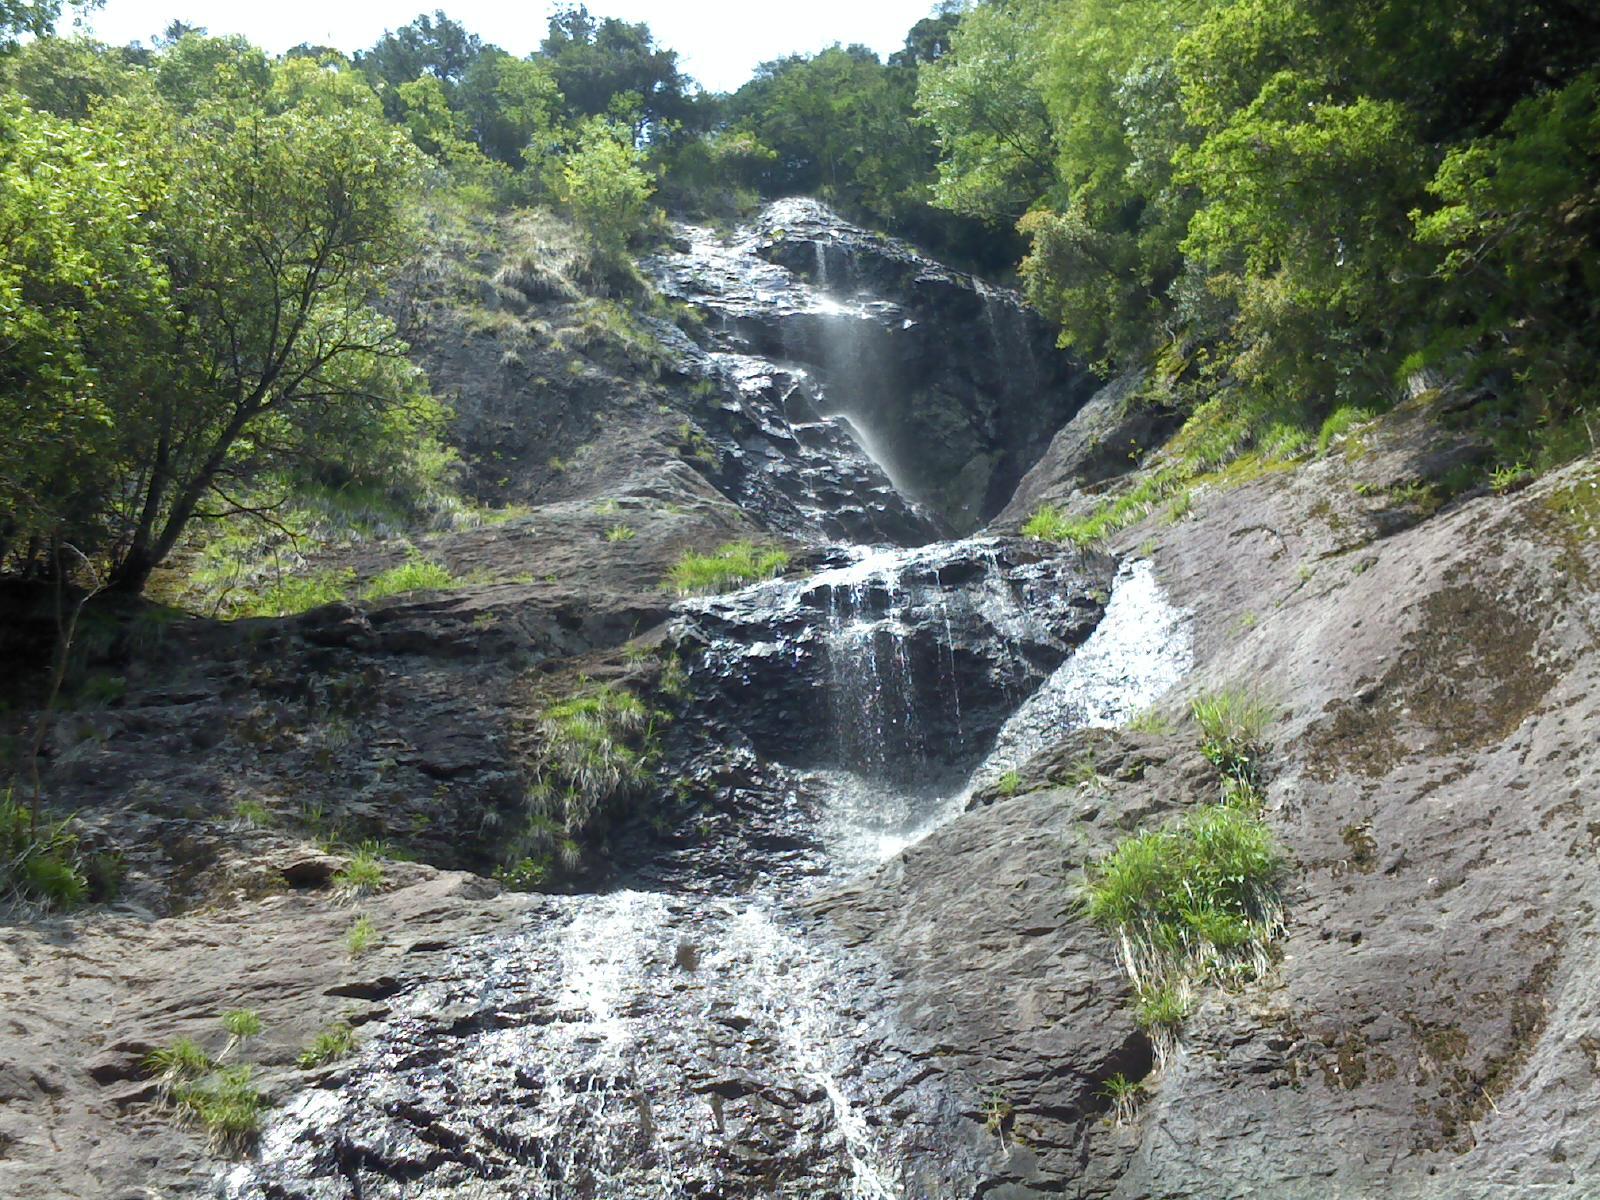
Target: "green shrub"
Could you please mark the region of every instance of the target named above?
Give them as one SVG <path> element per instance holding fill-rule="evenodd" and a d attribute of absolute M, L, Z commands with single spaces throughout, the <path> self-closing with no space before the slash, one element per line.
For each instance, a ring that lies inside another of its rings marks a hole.
<path fill-rule="evenodd" d="M 219 1151 L 241 1152 L 251 1145 L 259 1132 L 261 1114 L 265 1106 L 264 1100 L 253 1082 L 253 1067 L 239 1066 L 218 1071 L 202 1082 L 179 1085 L 172 1094 L 183 1116 L 201 1125 L 207 1132 L 212 1146 Z"/>
<path fill-rule="evenodd" d="M 69 821 L 40 822 L 34 830 L 29 807 L 15 801 L 9 789 L 0 798 L 0 902 L 12 900 L 45 905 L 51 908 L 70 908 L 89 900 L 91 890 L 80 842 Z"/>
<path fill-rule="evenodd" d="M 1130 836 L 1107 857 L 1089 868 L 1084 900 L 1089 919 L 1117 935 L 1129 973 L 1143 992 L 1163 988 L 1192 974 L 1221 975 L 1242 961 L 1257 963 L 1278 926 L 1280 911 L 1277 886 L 1283 859 L 1269 829 L 1258 815 L 1218 803 L 1192 809 L 1180 823 Z"/>
<path fill-rule="evenodd" d="M 316 1035 L 297 1058 L 297 1065 L 303 1069 L 309 1069 L 325 1065 L 349 1056 L 356 1049 L 357 1039 L 353 1029 L 346 1023 L 340 1022 Z"/>
<path fill-rule="evenodd" d="M 379 940 L 376 926 L 368 916 L 362 915 L 357 918 L 345 938 L 347 950 L 351 958 L 359 957 L 370 951 Z"/>
<path fill-rule="evenodd" d="M 371 580 L 362 593 L 366 600 L 375 600 L 417 592 L 444 590 L 457 586 L 460 581 L 443 565 L 414 555 L 404 563 L 384 571 Z"/>
<path fill-rule="evenodd" d="M 687 551 L 673 567 L 665 584 L 679 595 L 715 594 L 729 591 L 779 575 L 788 567 L 791 558 L 785 550 L 774 548 L 761 548 L 748 541 L 725 543 L 710 555 Z"/>
<path fill-rule="evenodd" d="M 1226 775 L 1255 783 L 1259 775 L 1259 760 L 1264 748 L 1266 732 L 1276 716 L 1275 706 L 1255 693 L 1236 686 L 1199 696 L 1191 703 L 1191 714 L 1202 733 L 1202 752 Z"/>
<path fill-rule="evenodd" d="M 384 879 L 384 869 L 377 855 L 366 849 L 358 849 L 350 857 L 344 867 L 333 876 L 332 882 L 339 891 L 350 896 L 364 896 L 376 891 L 381 887 Z"/>

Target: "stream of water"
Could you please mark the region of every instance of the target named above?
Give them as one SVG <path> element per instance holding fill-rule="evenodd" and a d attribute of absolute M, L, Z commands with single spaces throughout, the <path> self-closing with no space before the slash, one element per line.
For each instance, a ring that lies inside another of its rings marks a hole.
<path fill-rule="evenodd" d="M 900 1068 L 863 1024 L 848 957 L 797 913 L 805 897 L 873 870 L 964 810 L 974 788 L 1018 765 L 1073 727 L 1118 724 L 1157 699 L 1188 666 L 1185 620 L 1166 603 L 1147 563 L 1124 564 L 1101 614 L 1066 560 L 980 538 L 913 549 L 841 546 L 828 570 L 682 606 L 682 625 L 700 636 L 690 678 L 705 695 L 749 679 L 752 703 L 770 679 L 803 681 L 770 733 L 792 790 L 772 801 L 793 804 L 807 847 L 802 870 L 754 869 L 745 883 L 706 892 L 634 887 L 609 893 L 546 898 L 520 931 L 463 944 L 447 972 L 393 998 L 390 1015 L 335 1087 L 296 1098 L 267 1128 L 258 1164 L 236 1169 L 223 1188 L 235 1200 L 444 1200 L 632 1200 L 704 1197 L 912 1200 L 883 1092 Z M 858 296 L 827 296 L 828 258 L 819 250 L 815 287 L 755 258 L 748 245 L 691 229 L 680 270 L 715 298 L 716 286 L 811 311 L 858 312 L 875 302 Z M 811 740 L 783 741 L 786 721 L 813 728 Z"/>

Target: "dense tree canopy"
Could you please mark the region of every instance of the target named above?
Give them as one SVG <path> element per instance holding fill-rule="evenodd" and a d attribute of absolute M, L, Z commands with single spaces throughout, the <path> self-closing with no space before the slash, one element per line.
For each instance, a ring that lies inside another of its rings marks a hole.
<path fill-rule="evenodd" d="M 384 118 L 363 79 L 297 58 L 274 66 L 248 47 L 189 36 L 158 58 L 155 72 L 131 76 L 80 122 L 33 110 L 15 96 L 5 102 L 3 221 L 8 253 L 0 298 L 6 352 L 0 372 L 0 421 L 8 430 L 0 487 L 8 549 L 60 538 L 102 558 L 115 582 L 137 590 L 194 519 L 245 505 L 261 480 L 330 471 L 382 473 L 398 468 L 435 415 L 391 323 L 370 306 L 388 270 L 410 251 L 404 202 L 414 189 L 415 150 Z"/>
<path fill-rule="evenodd" d="M 1596 356 L 1579 333 L 1595 316 L 1596 64 L 1600 62 L 1600 9 L 1568 3 L 1289 0 L 984 0 L 963 18 L 944 57 L 921 71 L 919 108 L 936 129 L 941 153 L 936 202 L 1002 225 L 1018 220 L 1032 247 L 1022 267 L 1034 303 L 1062 324 L 1064 343 L 1108 367 L 1138 364 L 1167 344 L 1210 365 L 1192 379 L 1209 394 L 1231 386 L 1241 407 L 1314 416 L 1343 403 L 1381 406 L 1415 367 L 1432 363 L 1456 378 L 1492 383 L 1497 403 L 1521 409 L 1518 429 L 1543 428 L 1539 442 L 1504 452 L 1559 455 L 1595 398 Z"/>
<path fill-rule="evenodd" d="M 1033 304 L 1060 324 L 1062 343 L 1107 370 L 1157 363 L 1165 393 L 1226 419 L 1225 455 L 1342 406 L 1381 407 L 1423 365 L 1470 388 L 1506 459 L 1547 465 L 1592 446 L 1600 373 L 1600 9 L 1562 0 L 981 0 L 943 3 L 886 62 L 859 45 L 772 60 L 732 96 L 702 94 L 646 27 L 560 6 L 537 53 L 517 58 L 439 12 L 421 16 L 352 56 L 308 43 L 275 60 L 244 42 L 174 23 L 147 48 L 49 36 L 61 5 L 0 1 L 0 426 L 0 564 L 41 563 L 52 540 L 70 540 L 136 588 L 197 520 L 256 506 L 297 478 L 395 479 L 412 470 L 439 417 L 380 304 L 388 278 L 413 251 L 410 218 L 425 187 L 452 189 L 458 203 L 559 205 L 588 233 L 598 260 L 618 269 L 658 222 L 651 204 L 734 217 L 759 197 L 808 192 L 980 268 L 1018 267 Z"/>

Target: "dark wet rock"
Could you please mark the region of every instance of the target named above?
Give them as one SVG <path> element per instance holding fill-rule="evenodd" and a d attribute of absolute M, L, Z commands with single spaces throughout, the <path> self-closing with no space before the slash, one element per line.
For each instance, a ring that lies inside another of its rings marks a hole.
<path fill-rule="evenodd" d="M 802 366 L 811 375 L 822 412 L 847 418 L 874 458 L 905 493 L 925 503 L 957 532 L 969 532 L 1000 511 L 1023 473 L 1039 458 L 1057 427 L 1093 392 L 1093 380 L 1054 347 L 1054 334 L 1011 293 L 935 263 L 903 244 L 856 228 L 813 200 L 785 200 L 768 206 L 752 226 L 727 239 L 699 228 L 684 230 L 692 249 L 686 254 L 660 256 L 648 265 L 664 291 L 698 305 L 712 317 L 711 349 Z"/>
<path fill-rule="evenodd" d="M 798 766 L 837 765 L 873 778 L 913 785 L 971 769 L 987 751 L 1006 716 L 1093 631 L 1109 593 L 1114 564 L 1099 555 L 1057 552 L 1038 543 L 979 540 L 856 558 L 796 581 L 783 580 L 691 606 L 677 629 L 681 651 L 696 656 L 696 678 L 716 696 L 711 712 L 736 729 L 765 757 Z"/>
<path fill-rule="evenodd" d="M 894 1095 L 909 1196 L 1108 1196 L 1120 1171 L 1130 1137 L 1111 1123 L 1104 1086 L 1113 1073 L 1141 1081 L 1154 1070 L 1153 1046 L 1132 1020 L 1132 994 L 1110 938 L 1086 922 L 1076 900 L 1081 865 L 1105 853 L 1136 823 L 1162 819 L 1216 793 L 1216 776 L 1196 750 L 1181 740 L 1084 730 L 1019 770 L 1025 795 L 985 797 L 978 808 L 934 833 L 870 875 L 809 903 L 823 937 L 837 939 L 882 967 L 858 1001 L 874 1014 L 875 1054 L 918 1064 L 905 1091 Z M 970 1173 L 953 1188 L 920 1175 L 921 1163 L 961 1161 L 950 1147 L 962 1146 Z M 1092 783 L 1063 787 L 1051 782 L 1063 761 L 1080 762 L 1091 756 L 1107 773 Z"/>

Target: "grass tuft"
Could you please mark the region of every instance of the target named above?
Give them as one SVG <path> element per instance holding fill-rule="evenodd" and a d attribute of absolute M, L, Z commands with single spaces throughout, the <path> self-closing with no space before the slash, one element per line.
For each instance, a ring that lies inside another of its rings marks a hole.
<path fill-rule="evenodd" d="M 1191 715 L 1201 731 L 1203 753 L 1226 775 L 1255 784 L 1259 778 L 1259 761 L 1264 749 L 1266 732 L 1276 716 L 1276 707 L 1258 693 L 1239 687 L 1229 687 L 1197 697 L 1191 704 Z"/>
<path fill-rule="evenodd" d="M 375 600 L 417 592 L 445 590 L 457 586 L 460 581 L 446 566 L 414 555 L 406 562 L 382 572 L 369 582 L 362 594 L 366 600 Z"/>
<path fill-rule="evenodd" d="M 322 1066 L 347 1057 L 356 1050 L 357 1039 L 353 1029 L 346 1023 L 340 1022 L 317 1034 L 296 1059 L 297 1065 L 303 1069 L 310 1069 Z"/>
<path fill-rule="evenodd" d="M 259 1133 L 261 1114 L 265 1106 L 263 1097 L 253 1082 L 253 1067 L 239 1066 L 220 1070 L 202 1082 L 181 1085 L 174 1090 L 173 1096 L 184 1117 L 200 1125 L 206 1130 L 212 1147 L 219 1152 L 242 1152 L 248 1149 Z"/>
<path fill-rule="evenodd" d="M 725 543 L 710 555 L 687 551 L 672 568 L 664 584 L 680 595 L 716 594 L 729 591 L 779 575 L 789 566 L 790 555 L 782 549 L 758 547 L 747 541 Z"/>
<path fill-rule="evenodd" d="M 68 821 L 50 822 L 41 820 L 35 829 L 29 807 L 14 800 L 10 790 L 0 794 L 0 902 L 19 901 L 59 909 L 73 908 L 89 899 L 91 887 L 78 838 Z"/>
<path fill-rule="evenodd" d="M 192 1039 L 185 1037 L 176 1040 L 169 1046 L 154 1050 L 144 1061 L 144 1066 L 163 1091 L 169 1091 L 180 1083 L 201 1078 L 212 1069 L 213 1063 L 209 1055 Z"/>
<path fill-rule="evenodd" d="M 354 898 L 368 895 L 381 888 L 384 878 L 384 869 L 377 855 L 371 849 L 359 848 L 351 855 L 344 868 L 334 874 L 332 881 L 336 889 L 344 896 Z"/>
<path fill-rule="evenodd" d="M 369 916 L 360 915 L 346 934 L 345 942 L 350 958 L 357 958 L 367 953 L 377 944 L 379 937 L 375 925 Z"/>

